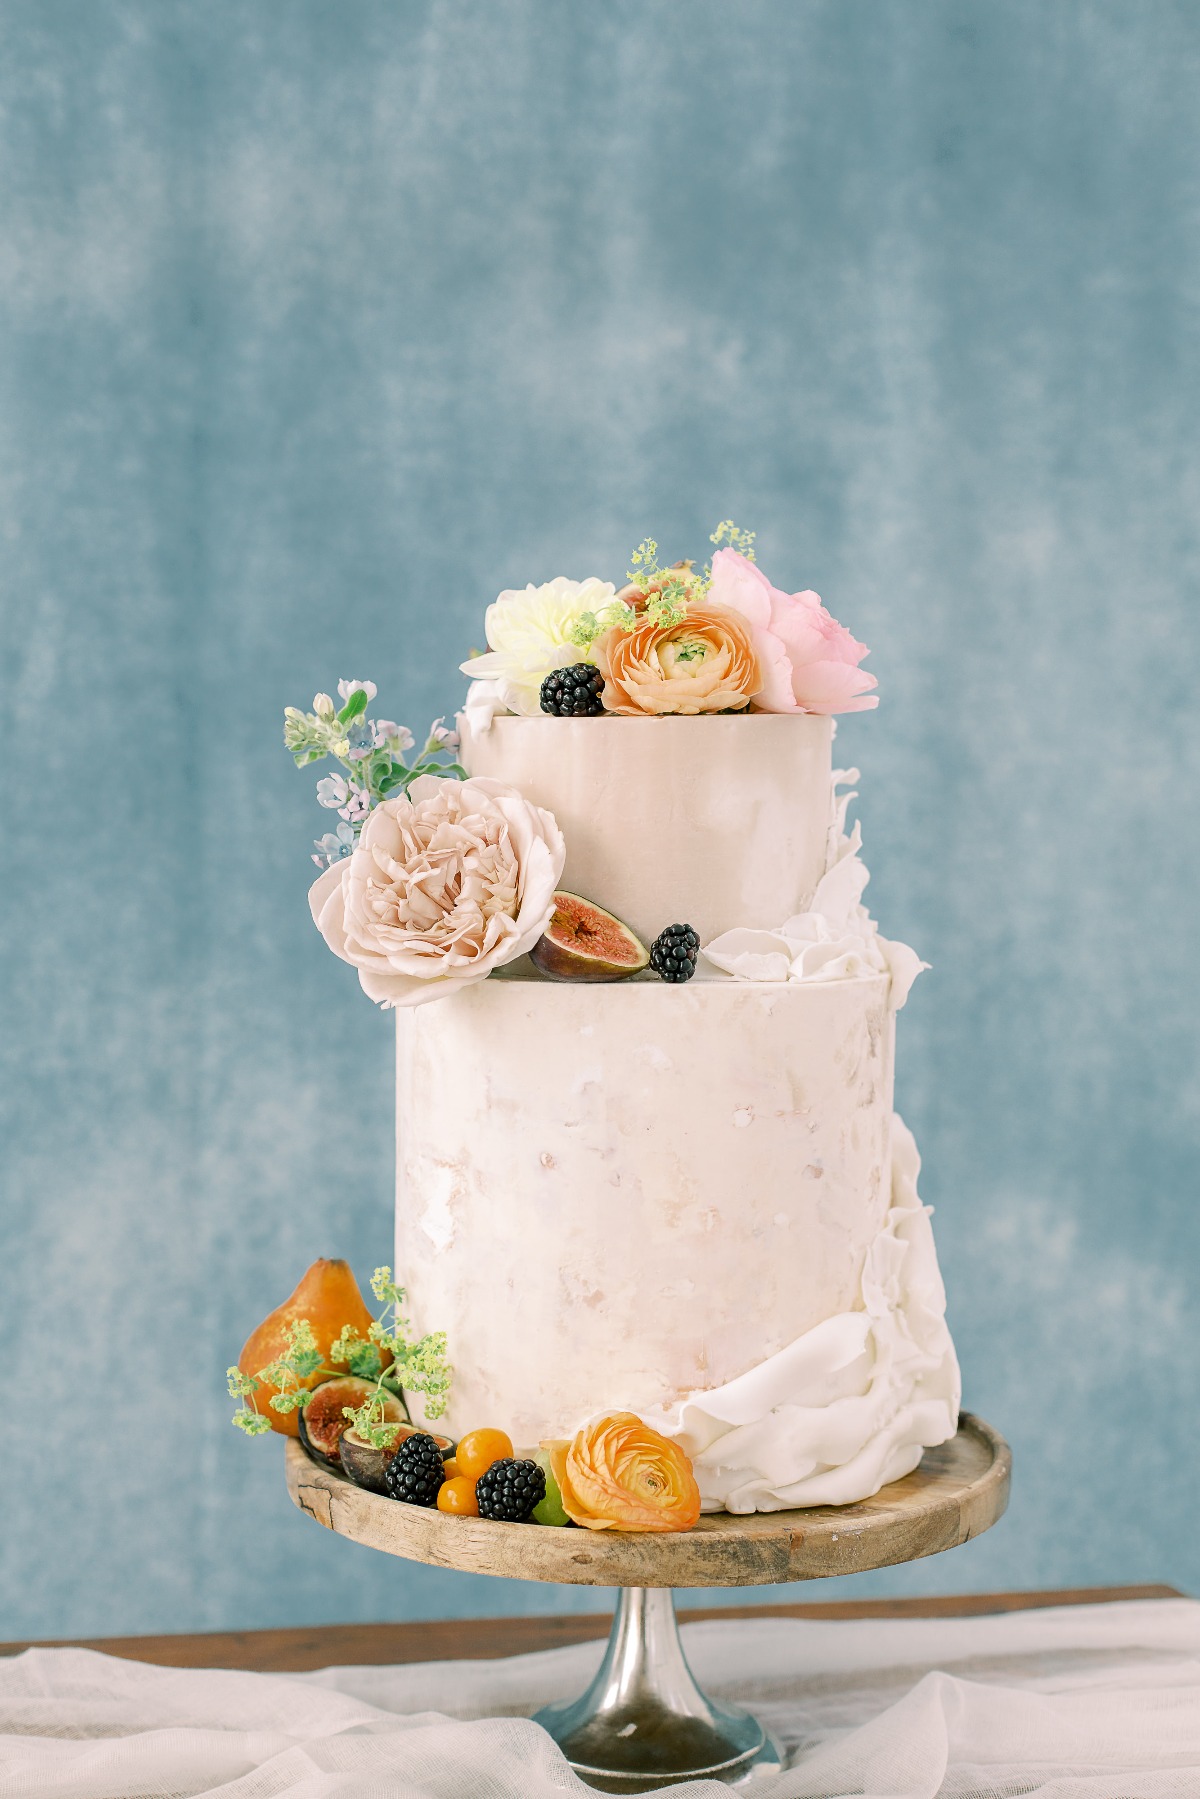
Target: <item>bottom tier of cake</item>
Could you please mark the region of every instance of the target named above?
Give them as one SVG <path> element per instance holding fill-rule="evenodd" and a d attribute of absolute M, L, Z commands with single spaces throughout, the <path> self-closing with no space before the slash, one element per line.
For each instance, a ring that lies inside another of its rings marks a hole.
<path fill-rule="evenodd" d="M 573 1433 L 589 1416 L 607 1408 L 635 1411 L 679 1441 L 692 1457 L 707 1509 L 758 1510 L 859 1500 L 914 1467 L 923 1447 L 954 1435 L 959 1383 L 926 1211 L 915 1196 L 916 1147 L 892 1113 L 893 1020 L 886 973 L 822 982 L 781 984 L 698 980 L 681 989 L 643 981 L 589 987 L 495 978 L 430 1006 L 397 1011 L 397 1265 L 417 1328 L 446 1330 L 455 1371 L 450 1430 L 494 1422 L 525 1447 Z"/>

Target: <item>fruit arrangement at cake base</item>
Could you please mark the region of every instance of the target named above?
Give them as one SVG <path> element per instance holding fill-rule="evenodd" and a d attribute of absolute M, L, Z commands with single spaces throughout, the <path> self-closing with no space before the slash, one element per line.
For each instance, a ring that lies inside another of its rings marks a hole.
<path fill-rule="evenodd" d="M 356 1486 L 293 1440 L 285 1444 L 288 1494 L 301 1511 L 337 1534 L 389 1554 L 465 1572 L 623 1589 L 602 1669 L 586 1693 L 573 1704 L 552 1706 L 537 1715 L 585 1783 L 608 1792 L 636 1792 L 705 1776 L 732 1784 L 779 1766 L 778 1752 L 763 1727 L 740 1708 L 716 1706 L 695 1685 L 679 1642 L 670 1589 L 753 1586 L 850 1574 L 930 1556 L 966 1542 L 999 1521 L 1007 1505 L 1011 1457 L 1005 1441 L 981 1420 L 963 1412 L 955 1438 L 927 1452 L 917 1470 L 857 1505 L 744 1515 L 706 1514 L 686 1530 L 663 1532 L 542 1527 L 446 1513 L 435 1506 L 397 1503 Z"/>

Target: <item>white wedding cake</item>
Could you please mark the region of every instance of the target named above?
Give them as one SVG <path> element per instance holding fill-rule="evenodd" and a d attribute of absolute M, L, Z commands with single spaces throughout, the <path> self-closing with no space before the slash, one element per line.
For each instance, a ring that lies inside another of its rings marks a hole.
<path fill-rule="evenodd" d="M 358 965 L 366 992 L 397 1009 L 396 1265 L 416 1329 L 445 1331 L 454 1368 L 449 1430 L 502 1421 L 519 1450 L 569 1438 L 598 1413 L 634 1414 L 690 1457 L 704 1509 L 743 1512 L 859 1501 L 906 1472 L 957 1429 L 959 1378 L 913 1139 L 893 1110 L 894 1021 L 922 964 L 911 950 L 881 938 L 861 901 L 867 875 L 846 816 L 855 774 L 832 769 L 833 712 L 874 704 L 859 646 L 809 594 L 785 595 L 765 582 L 740 535 L 703 577 L 641 561 L 631 588 L 562 581 L 503 595 L 488 614 L 489 654 L 465 665 L 475 684 L 460 723 L 462 787 L 425 775 L 370 817 L 354 850 L 314 888 L 314 915 L 334 949 Z M 569 896 L 582 896 L 612 928 L 656 948 L 650 967 L 607 969 L 543 954 L 563 922 L 567 948 L 586 946 Z"/>

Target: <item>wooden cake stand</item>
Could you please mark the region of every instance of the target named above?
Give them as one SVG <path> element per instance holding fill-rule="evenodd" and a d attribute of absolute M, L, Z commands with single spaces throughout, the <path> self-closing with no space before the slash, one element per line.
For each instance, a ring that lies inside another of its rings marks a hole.
<path fill-rule="evenodd" d="M 536 1713 L 583 1781 L 601 1791 L 630 1793 L 704 1777 L 735 1785 L 781 1767 L 780 1752 L 760 1723 L 742 1709 L 708 1701 L 693 1680 L 679 1639 L 671 1588 L 759 1585 L 845 1575 L 926 1557 L 960 1545 L 997 1523 L 1007 1504 L 1012 1459 L 1006 1442 L 983 1421 L 963 1412 L 955 1439 L 925 1454 L 918 1470 L 860 1504 L 733 1517 L 725 1513 L 706 1516 L 689 1532 L 640 1534 L 461 1519 L 375 1495 L 311 1459 L 296 1439 L 286 1442 L 286 1484 L 295 1504 L 324 1527 L 367 1546 L 427 1564 L 487 1575 L 622 1588 L 603 1665 L 583 1697 Z"/>

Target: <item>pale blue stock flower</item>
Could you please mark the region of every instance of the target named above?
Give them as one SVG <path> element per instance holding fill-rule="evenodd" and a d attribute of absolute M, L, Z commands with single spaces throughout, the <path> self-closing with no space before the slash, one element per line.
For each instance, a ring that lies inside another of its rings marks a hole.
<path fill-rule="evenodd" d="M 326 868 L 347 857 L 352 853 L 355 845 L 355 833 L 349 824 L 341 823 L 335 833 L 327 833 L 314 842 L 315 853 L 312 859 L 318 866 Z"/>
<path fill-rule="evenodd" d="M 409 729 L 389 720 L 374 720 L 373 724 L 375 747 L 382 747 L 389 744 L 402 753 L 412 748 L 415 741 L 413 734 Z"/>
<path fill-rule="evenodd" d="M 371 797 L 368 791 L 362 788 L 351 788 L 348 793 L 346 804 L 339 808 L 340 816 L 352 824 L 360 823 L 365 819 L 371 808 Z"/>
<path fill-rule="evenodd" d="M 365 760 L 375 747 L 372 726 L 363 719 L 351 724 L 347 729 L 348 759 L 355 761 Z"/>
<path fill-rule="evenodd" d="M 318 801 L 323 807 L 334 809 L 343 806 L 346 802 L 349 791 L 348 784 L 342 774 L 332 774 L 319 780 L 316 788 Z"/>

